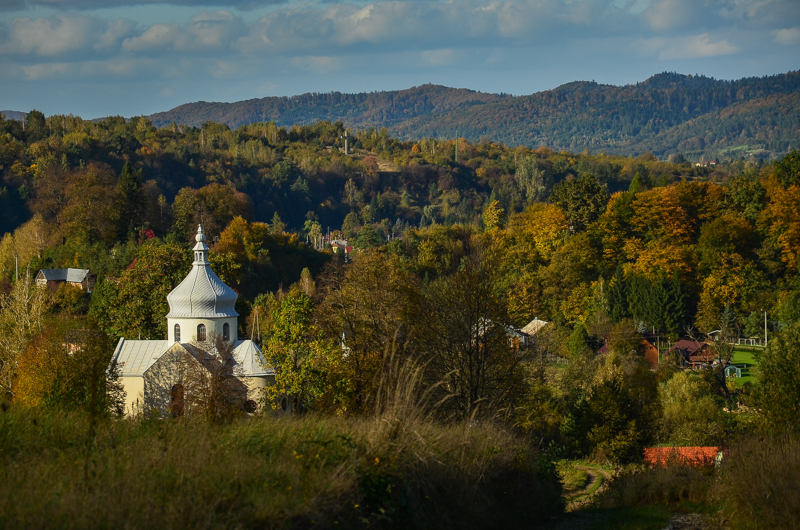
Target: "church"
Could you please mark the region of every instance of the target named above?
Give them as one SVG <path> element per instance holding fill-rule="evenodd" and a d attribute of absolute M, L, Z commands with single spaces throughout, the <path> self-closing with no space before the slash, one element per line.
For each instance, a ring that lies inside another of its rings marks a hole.
<path fill-rule="evenodd" d="M 238 406 L 251 413 L 256 410 L 262 389 L 274 382 L 274 371 L 269 368 L 262 352 L 251 339 L 240 340 L 237 331 L 237 313 L 234 308 L 238 295 L 216 275 L 210 267 L 206 238 L 200 225 L 196 237 L 192 268 L 188 275 L 167 297 L 170 310 L 166 316 L 168 333 L 167 340 L 136 340 L 120 339 L 113 354 L 111 366 L 116 366 L 120 380 L 126 393 L 125 414 L 158 413 L 172 416 L 183 414 L 185 397 L 187 404 L 192 401 L 185 394 L 198 381 L 214 384 L 222 378 L 235 397 Z"/>

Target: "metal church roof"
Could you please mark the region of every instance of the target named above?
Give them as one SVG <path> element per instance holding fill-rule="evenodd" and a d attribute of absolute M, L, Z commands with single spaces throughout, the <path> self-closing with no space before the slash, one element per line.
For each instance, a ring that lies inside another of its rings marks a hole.
<path fill-rule="evenodd" d="M 205 318 L 236 317 L 235 304 L 238 297 L 237 293 L 223 282 L 211 269 L 208 259 L 208 248 L 205 244 L 206 239 L 201 226 L 198 231 L 196 238 L 196 244 L 193 249 L 195 257 L 192 269 L 185 279 L 166 297 L 171 310 L 166 318 Z"/>
<path fill-rule="evenodd" d="M 188 351 L 194 351 L 197 347 L 188 343 L 176 343 L 164 340 L 128 340 L 121 338 L 118 343 L 112 359 L 112 363 L 116 362 L 119 376 L 124 377 L 141 376 L 165 353 L 176 344 Z M 235 374 L 240 377 L 250 377 L 271 375 L 275 373 L 267 364 L 265 357 L 256 344 L 251 340 L 238 340 L 233 342 L 233 357 L 236 362 Z"/>

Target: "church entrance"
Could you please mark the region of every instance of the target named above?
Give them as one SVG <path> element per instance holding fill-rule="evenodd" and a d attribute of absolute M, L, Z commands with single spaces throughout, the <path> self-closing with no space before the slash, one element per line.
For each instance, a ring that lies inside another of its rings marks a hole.
<path fill-rule="evenodd" d="M 182 416 L 184 412 L 184 388 L 182 384 L 176 384 L 171 387 L 170 403 L 168 408 L 173 418 Z"/>

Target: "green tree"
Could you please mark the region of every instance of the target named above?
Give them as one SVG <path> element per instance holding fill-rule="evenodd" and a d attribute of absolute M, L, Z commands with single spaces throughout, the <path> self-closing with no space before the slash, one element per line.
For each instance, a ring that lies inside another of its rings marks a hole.
<path fill-rule="evenodd" d="M 678 334 L 683 328 L 687 320 L 686 295 L 681 278 L 680 274 L 677 270 L 674 271 L 671 279 L 666 286 L 663 310 L 663 319 L 664 327 L 669 333 Z"/>
<path fill-rule="evenodd" d="M 141 226 L 144 219 L 145 207 L 145 198 L 142 186 L 141 172 L 135 170 L 129 161 L 124 165 L 114 190 L 115 200 L 116 235 L 118 240 L 125 241 L 134 228 Z"/>
<path fill-rule="evenodd" d="M 797 429 L 797 419 L 800 415 L 800 323 L 795 323 L 785 329 L 771 339 L 767 348 L 763 353 L 757 355 L 758 359 L 758 367 L 757 376 L 759 401 L 767 423 L 774 429 Z"/>
<path fill-rule="evenodd" d="M 173 243 L 162 243 L 152 240 L 140 248 L 136 258 L 129 268 L 121 274 L 116 285 L 110 282 L 105 282 L 94 295 L 90 309 L 90 315 L 96 318 L 107 332 L 114 335 L 131 339 L 148 339 L 157 340 L 167 337 L 166 316 L 169 311 L 167 296 L 186 276 L 191 268 L 192 254 L 187 248 Z"/>
<path fill-rule="evenodd" d="M 645 183 L 641 173 L 637 172 L 636 173 L 629 186 L 628 191 L 633 194 L 637 193 L 645 189 Z"/>
<path fill-rule="evenodd" d="M 28 142 L 32 143 L 45 137 L 46 133 L 46 119 L 43 113 L 39 110 L 33 109 L 25 115 L 25 135 Z"/>
<path fill-rule="evenodd" d="M 786 187 L 791 185 L 800 183 L 800 150 L 794 150 L 787 154 L 775 164 L 775 174 L 781 183 Z"/>
<path fill-rule="evenodd" d="M 583 323 L 577 322 L 568 342 L 568 347 L 571 357 L 577 357 L 591 351 L 590 340 L 586 327 Z"/>
<path fill-rule="evenodd" d="M 608 201 L 608 193 L 605 186 L 599 183 L 593 174 L 587 173 L 576 179 L 566 180 L 556 185 L 553 191 L 552 200 L 565 212 L 572 231 L 576 232 L 584 230 L 599 217 L 605 208 Z"/>
<path fill-rule="evenodd" d="M 359 232 L 354 244 L 354 248 L 362 249 L 375 247 L 380 245 L 380 241 L 373 225 L 371 224 L 366 224 Z"/>
<path fill-rule="evenodd" d="M 271 327 L 265 352 L 268 363 L 275 371 L 275 383 L 266 388 L 267 399 L 275 409 L 280 405 L 282 398 L 286 397 L 292 412 L 302 412 L 312 409 L 315 401 L 324 391 L 326 365 L 329 359 L 329 351 L 319 329 L 312 324 L 314 304 L 310 297 L 303 292 L 293 291 L 283 298 L 273 312 L 271 320 Z"/>
<path fill-rule="evenodd" d="M 623 267 L 620 265 L 617 267 L 609 289 L 609 301 L 611 316 L 615 323 L 630 315 L 629 311 L 627 295 L 627 287 Z"/>
<path fill-rule="evenodd" d="M 724 419 L 723 414 L 707 384 L 701 377 L 689 372 L 677 372 L 672 378 L 660 386 L 659 395 L 663 411 L 662 426 L 662 441 L 679 445 L 717 445 L 721 443 L 724 432 Z"/>

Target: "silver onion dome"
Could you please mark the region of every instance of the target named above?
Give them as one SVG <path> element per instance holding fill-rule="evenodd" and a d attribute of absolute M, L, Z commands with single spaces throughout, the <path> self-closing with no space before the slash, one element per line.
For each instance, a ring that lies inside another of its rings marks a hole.
<path fill-rule="evenodd" d="M 201 318 L 236 317 L 235 304 L 238 298 L 237 293 L 223 282 L 211 269 L 208 259 L 208 248 L 205 244 L 206 238 L 200 225 L 195 239 L 197 244 L 193 247 L 194 260 L 192 269 L 185 279 L 167 296 L 170 311 L 166 318 Z"/>

